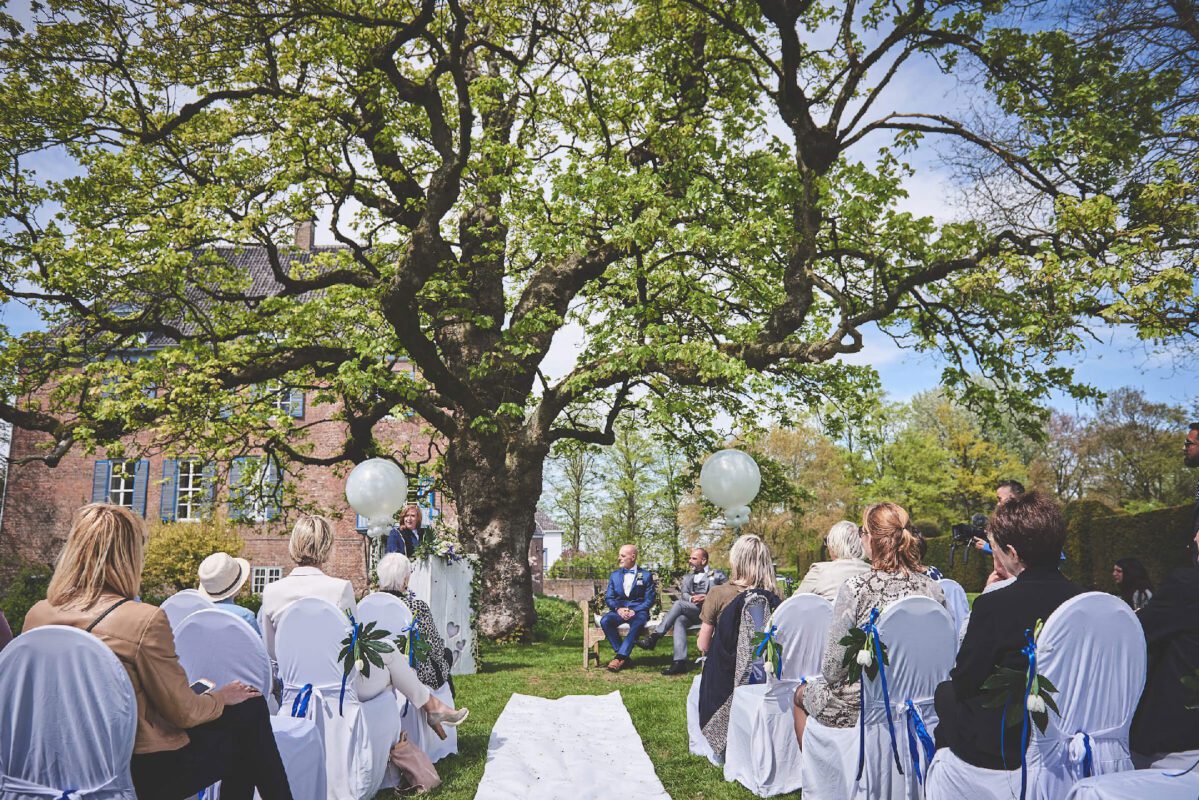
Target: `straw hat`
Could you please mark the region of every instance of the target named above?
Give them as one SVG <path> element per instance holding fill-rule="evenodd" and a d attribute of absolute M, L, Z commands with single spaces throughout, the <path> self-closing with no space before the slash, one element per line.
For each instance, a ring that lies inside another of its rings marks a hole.
<path fill-rule="evenodd" d="M 198 571 L 200 585 L 199 590 L 200 594 L 215 602 L 229 598 L 237 594 L 250 575 L 250 562 L 242 558 L 235 558 L 224 552 L 217 552 L 207 557 L 201 562 Z"/>

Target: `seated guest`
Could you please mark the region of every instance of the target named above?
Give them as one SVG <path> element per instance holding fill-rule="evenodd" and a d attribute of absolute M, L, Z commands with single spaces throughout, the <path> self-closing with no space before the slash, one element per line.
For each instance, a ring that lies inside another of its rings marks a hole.
<path fill-rule="evenodd" d="M 825 538 L 825 546 L 829 554 L 830 561 L 812 563 L 794 593 L 813 593 L 833 602 L 842 585 L 850 578 L 869 571 L 870 566 L 863 558 L 863 532 L 852 522 L 843 520 L 834 524 L 829 530 Z"/>
<path fill-rule="evenodd" d="M 389 553 L 380 560 L 377 566 L 380 590 L 399 598 L 412 612 L 420 639 L 430 645 L 428 657 L 417 664 L 417 673 L 421 682 L 431 689 L 438 689 L 449 680 L 451 663 L 450 654 L 434 621 L 432 612 L 427 604 L 408 591 L 408 585 L 411 572 L 411 563 L 407 556 L 397 553 Z"/>
<path fill-rule="evenodd" d="M 611 574 L 605 594 L 605 602 L 610 611 L 601 618 L 601 627 L 614 651 L 614 657 L 606 667 L 615 673 L 624 667 L 639 634 L 646 624 L 656 597 L 652 573 L 636 566 L 638 551 L 636 545 L 626 544 L 619 551 L 619 568 Z M 628 623 L 628 635 L 622 640 L 619 633 L 619 626 L 623 623 Z"/>
<path fill-rule="evenodd" d="M 411 558 L 415 557 L 415 553 L 421 539 L 420 531 L 422 522 L 422 512 L 419 506 L 410 503 L 403 511 L 399 528 L 393 528 L 388 534 L 385 550 L 386 553 L 399 553 Z"/>
<path fill-rule="evenodd" d="M 1199 708 L 1199 698 L 1181 683 L 1182 676 L 1194 675 L 1199 666 L 1199 567 L 1174 569 L 1150 601 L 1136 613 L 1144 630 L 1148 646 L 1148 668 L 1146 684 L 1132 723 L 1130 741 L 1132 751 L 1144 757 L 1199 749 Z M 1193 539 L 1199 547 L 1199 529 Z"/>
<path fill-rule="evenodd" d="M 113 651 L 130 677 L 135 695 L 138 715 L 131 767 L 134 788 L 139 799 L 184 800 L 220 780 L 222 797 L 250 800 L 256 788 L 264 800 L 289 800 L 292 796 L 272 731 L 268 707 L 258 690 L 237 681 L 199 695 L 193 692 L 176 655 L 173 634 L 165 614 L 157 606 L 133 601 L 140 589 L 146 532 L 144 520 L 124 507 L 93 502 L 77 512 L 47 592 L 47 599 L 36 604 L 25 617 L 25 631 L 48 625 L 69 625 L 92 633 Z"/>
<path fill-rule="evenodd" d="M 908 596 L 927 596 L 945 605 L 945 597 L 939 585 L 926 574 L 919 557 L 919 538 L 911 528 L 907 511 L 893 503 L 878 503 L 868 507 L 863 514 L 864 551 L 871 564 L 870 570 L 846 581 L 836 597 L 820 676 L 797 688 L 793 712 L 796 735 L 801 745 L 808 716 L 813 716 L 827 727 L 848 728 L 857 725 L 860 699 L 860 683 L 848 681 L 848 670 L 842 663 L 846 647 L 839 642 L 852 628 L 861 626 L 870 619 L 872 608 L 882 610 L 893 602 Z"/>
<path fill-rule="evenodd" d="M 771 612 L 779 605 L 773 561 L 769 548 L 758 536 L 748 534 L 738 537 L 730 551 L 731 581 L 711 589 L 701 611 L 701 625 L 697 645 L 706 656 L 699 692 L 699 720 L 703 734 L 715 752 L 722 758 L 726 748 L 732 694 L 744 677 L 738 674 L 738 665 L 753 660 L 751 638 L 741 636 L 742 614 L 746 600 L 753 595 L 763 595 Z"/>
<path fill-rule="evenodd" d="M 1025 632 L 1048 618 L 1063 602 L 1084 591 L 1059 573 L 1059 558 L 1066 536 L 1066 525 L 1059 506 L 1044 494 L 1033 492 L 1008 499 L 1000 504 L 986 526 L 995 559 L 1015 581 L 1009 585 L 977 597 L 950 678 L 936 689 L 935 705 L 939 720 L 935 735 L 937 747 L 949 747 L 955 755 L 973 766 L 995 770 L 1018 769 L 1022 759 L 1020 731 L 1003 731 L 1003 708 L 983 708 L 988 699 L 981 686 L 1000 666 L 1025 671 L 1029 661 L 1021 651 L 1026 645 Z"/>
<path fill-rule="evenodd" d="M 671 666 L 661 673 L 665 675 L 684 674 L 689 671 L 690 665 L 687 659 L 687 645 L 688 627 L 699 622 L 701 608 L 710 589 L 727 581 L 726 573 L 710 568 L 708 551 L 703 548 L 694 548 L 690 554 L 689 563 L 691 570 L 683 578 L 680 590 L 680 599 L 673 603 L 670 610 L 648 636 L 638 640 L 636 645 L 652 650 L 669 629 L 673 633 L 673 658 Z"/>
<path fill-rule="evenodd" d="M 213 602 L 218 609 L 228 612 L 240 618 L 253 628 L 256 633 L 261 634 L 255 614 L 250 610 L 235 603 L 234 599 L 250 576 L 250 565 L 247 559 L 235 558 L 224 552 L 217 552 L 205 558 L 198 567 L 199 593 Z"/>
<path fill-rule="evenodd" d="M 275 660 L 275 633 L 284 611 L 295 601 L 305 597 L 318 597 L 329 601 L 343 611 L 357 612 L 352 585 L 349 581 L 326 575 L 320 568 L 330 559 L 335 540 L 333 525 L 327 518 L 317 515 L 306 515 L 299 518 L 293 527 L 289 544 L 289 554 L 298 566 L 287 576 L 265 586 L 260 612 L 264 642 L 271 659 Z"/>
<path fill-rule="evenodd" d="M 1125 558 L 1117 561 L 1113 568 L 1113 578 L 1117 586 L 1120 595 L 1136 612 L 1145 606 L 1153 596 L 1153 585 L 1147 570 L 1139 560 L 1134 558 Z"/>

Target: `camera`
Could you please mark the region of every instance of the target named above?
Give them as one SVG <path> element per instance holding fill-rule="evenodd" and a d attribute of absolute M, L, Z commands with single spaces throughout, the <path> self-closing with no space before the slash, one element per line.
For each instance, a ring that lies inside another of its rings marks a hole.
<path fill-rule="evenodd" d="M 963 556 L 963 564 L 968 563 L 970 552 L 973 548 L 973 539 L 981 539 L 985 541 L 986 537 L 985 525 L 987 520 L 984 514 L 974 514 L 969 523 L 954 524 L 951 528 L 950 567 L 953 566 L 956 552 L 959 547 L 965 547 L 965 552 Z"/>

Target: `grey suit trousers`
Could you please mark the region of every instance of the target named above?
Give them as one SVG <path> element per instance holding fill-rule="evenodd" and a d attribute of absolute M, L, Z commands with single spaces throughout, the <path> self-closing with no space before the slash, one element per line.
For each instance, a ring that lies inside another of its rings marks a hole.
<path fill-rule="evenodd" d="M 699 606 L 688 601 L 676 600 L 667 614 L 654 631 L 659 635 L 663 635 L 673 627 L 673 660 L 677 661 L 686 660 L 688 655 L 688 635 L 687 628 L 691 625 L 698 624 L 700 617 Z"/>

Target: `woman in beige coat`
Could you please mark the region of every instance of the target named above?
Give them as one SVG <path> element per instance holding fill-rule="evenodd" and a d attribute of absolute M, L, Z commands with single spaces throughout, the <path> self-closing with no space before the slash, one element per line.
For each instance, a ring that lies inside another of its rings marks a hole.
<path fill-rule="evenodd" d="M 833 603 L 841 587 L 847 580 L 870 570 L 870 564 L 863 559 L 862 529 L 851 521 L 840 521 L 833 525 L 826 536 L 825 542 L 831 561 L 813 563 L 794 593 L 814 593 Z"/>
<path fill-rule="evenodd" d="M 35 605 L 25 617 L 25 631 L 45 625 L 70 625 L 92 633 L 112 650 L 129 674 L 136 698 L 138 721 L 130 771 L 139 800 L 183 800 L 222 780 L 222 796 L 231 800 L 250 800 L 256 787 L 264 800 L 290 800 L 292 796 L 271 728 L 267 705 L 258 690 L 238 681 L 200 694 L 194 693 L 176 655 L 173 634 L 166 617 L 158 607 L 135 600 L 140 591 L 146 533 L 144 521 L 124 507 L 93 502 L 77 512 L 44 600 Z"/>

